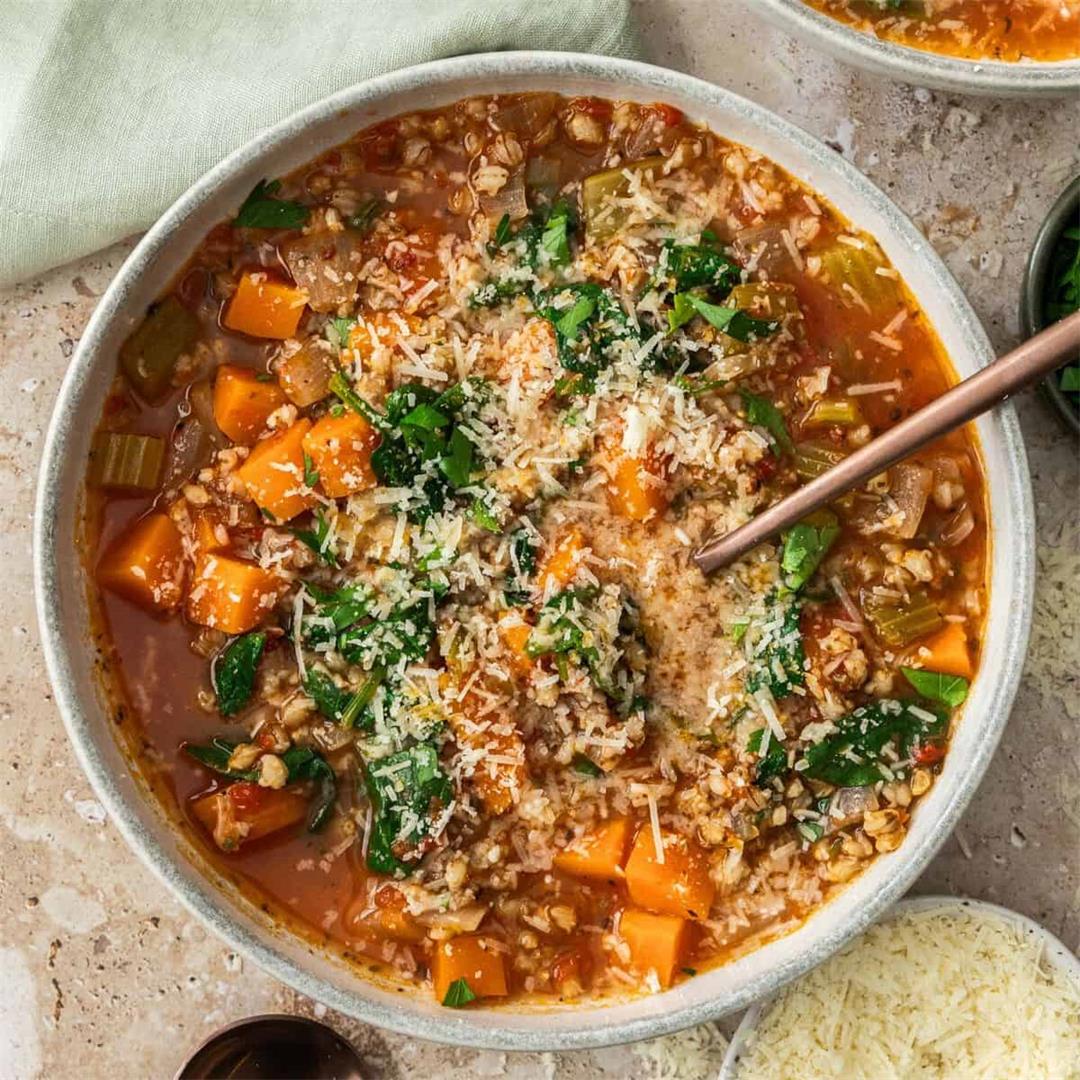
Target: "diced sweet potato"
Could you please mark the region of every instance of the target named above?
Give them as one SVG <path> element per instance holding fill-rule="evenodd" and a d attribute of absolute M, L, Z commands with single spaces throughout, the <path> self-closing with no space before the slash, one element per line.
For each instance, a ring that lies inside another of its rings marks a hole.
<path fill-rule="evenodd" d="M 233 365 L 223 365 L 217 370 L 214 386 L 213 408 L 215 423 L 231 441 L 245 445 L 253 443 L 264 430 L 269 416 L 287 402 L 285 396 L 279 385 L 267 376 L 260 377 L 254 370 Z"/>
<path fill-rule="evenodd" d="M 622 912 L 619 923 L 619 933 L 629 947 L 632 967 L 644 974 L 654 970 L 662 988 L 670 986 L 681 960 L 688 923 L 686 919 L 672 915 L 660 915 L 636 909 L 627 909 Z"/>
<path fill-rule="evenodd" d="M 577 527 L 572 527 L 558 539 L 538 570 L 537 579 L 541 590 L 547 592 L 549 583 L 553 583 L 555 591 L 565 589 L 575 578 L 578 567 L 587 552 L 584 536 Z"/>
<path fill-rule="evenodd" d="M 973 671 L 966 632 L 962 624 L 956 623 L 946 623 L 944 627 L 917 647 L 918 656 L 924 667 L 928 670 L 970 679 Z M 924 650 L 929 650 L 928 657 Z"/>
<path fill-rule="evenodd" d="M 522 678 L 526 678 L 534 671 L 536 662 L 527 652 L 526 647 L 533 627 L 514 615 L 509 615 L 499 620 L 499 633 L 509 655 L 510 664 L 515 674 Z"/>
<path fill-rule="evenodd" d="M 284 431 L 262 440 L 253 447 L 247 459 L 236 473 L 256 505 L 276 522 L 288 521 L 311 506 L 315 500 L 313 494 L 305 485 L 304 451 L 303 441 L 311 427 L 311 420 L 301 419 Z"/>
<path fill-rule="evenodd" d="M 337 369 L 336 354 L 329 343 L 320 339 L 307 339 L 301 347 L 278 362 L 277 371 L 281 388 L 290 402 L 301 408 L 305 408 L 325 399 L 330 393 L 330 379 Z"/>
<path fill-rule="evenodd" d="M 510 714 L 500 710 L 484 710 L 484 699 L 470 690 L 462 702 L 453 702 L 450 717 L 450 726 L 456 740 L 471 761 L 472 767 L 468 782 L 489 815 L 499 815 L 510 809 L 523 789 L 527 779 L 523 742 Z"/>
<path fill-rule="evenodd" d="M 282 578 L 255 564 L 222 553 L 207 553 L 197 558 L 186 609 L 187 616 L 192 622 L 217 629 L 229 634 L 245 633 L 261 623 L 272 610 L 289 585 Z"/>
<path fill-rule="evenodd" d="M 348 350 L 357 352 L 362 359 L 370 359 L 377 346 L 393 347 L 401 336 L 408 334 L 416 334 L 422 326 L 421 320 L 415 315 L 406 313 L 379 311 L 362 316 L 349 332 L 347 346 Z"/>
<path fill-rule="evenodd" d="M 226 328 L 260 338 L 285 339 L 294 336 L 307 303 L 307 297 L 304 291 L 271 279 L 263 272 L 243 274 L 224 315 L 223 324 Z"/>
<path fill-rule="evenodd" d="M 193 533 L 193 544 L 196 554 L 200 555 L 228 549 L 229 543 L 225 512 L 219 507 L 206 507 L 195 512 L 192 517 Z"/>
<path fill-rule="evenodd" d="M 616 817 L 600 824 L 554 856 L 554 866 L 563 872 L 574 876 L 606 880 L 613 880 L 622 876 L 622 864 L 630 831 L 630 821 L 623 817 Z"/>
<path fill-rule="evenodd" d="M 334 498 L 342 497 L 377 486 L 377 479 L 371 467 L 371 454 L 380 442 L 380 435 L 359 413 L 347 412 L 339 416 L 327 415 L 317 421 L 303 439 L 303 449 L 310 457 L 319 476 L 319 485 L 327 496 Z"/>
<path fill-rule="evenodd" d="M 297 792 L 287 789 L 269 789 L 250 782 L 236 782 L 224 790 L 200 797 L 191 804 L 194 816 L 213 836 L 216 844 L 223 850 L 232 851 L 247 841 L 253 841 L 302 822 L 307 815 L 307 800 Z"/>
<path fill-rule="evenodd" d="M 651 827 L 647 822 L 638 831 L 625 870 L 628 892 L 635 904 L 658 913 L 702 920 L 708 916 L 716 887 L 710 877 L 707 857 L 697 844 L 678 834 L 662 832 L 663 862 L 659 860 Z"/>
<path fill-rule="evenodd" d="M 492 940 L 481 935 L 467 934 L 454 937 L 437 945 L 432 960 L 432 977 L 435 999 L 444 1004 L 452 984 L 462 978 L 476 998 L 505 997 L 508 991 L 503 954 L 497 950 Z"/>
<path fill-rule="evenodd" d="M 154 512 L 134 522 L 108 549 L 97 568 L 97 578 L 100 585 L 147 609 L 167 612 L 178 606 L 182 598 L 184 563 L 183 539 L 179 530 L 167 513 Z"/>
<path fill-rule="evenodd" d="M 667 495 L 660 471 L 647 459 L 621 455 L 616 461 L 614 471 L 607 488 L 609 505 L 616 514 L 631 521 L 645 522 L 662 514 L 667 506 Z"/>

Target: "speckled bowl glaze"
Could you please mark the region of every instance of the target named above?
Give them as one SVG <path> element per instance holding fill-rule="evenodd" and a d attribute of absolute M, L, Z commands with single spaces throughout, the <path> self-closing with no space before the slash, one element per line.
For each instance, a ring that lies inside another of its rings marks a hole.
<path fill-rule="evenodd" d="M 1080 60 L 1010 63 L 991 60 L 968 60 L 899 45 L 840 22 L 798 0 L 756 0 L 757 5 L 768 18 L 830 55 L 871 72 L 914 85 L 955 92 L 1001 97 L 1041 97 L 1066 96 L 1080 91 Z"/>
<path fill-rule="evenodd" d="M 335 957 L 270 924 L 254 905 L 222 884 L 150 796 L 114 736 L 89 632 L 86 571 L 77 549 L 83 477 L 91 435 L 115 371 L 117 348 L 212 225 L 231 215 L 258 180 L 290 171 L 368 124 L 407 111 L 441 105 L 469 95 L 543 90 L 670 103 L 729 139 L 757 148 L 821 193 L 861 228 L 873 234 L 916 294 L 961 375 L 970 374 L 993 359 L 985 334 L 953 279 L 919 232 L 871 183 L 833 151 L 764 109 L 706 82 L 640 63 L 574 54 L 519 52 L 470 56 L 427 64 L 365 82 L 307 108 L 251 141 L 203 177 L 148 232 L 107 290 L 84 333 L 62 387 L 45 446 L 35 520 L 36 594 L 43 644 L 58 703 L 81 764 L 126 840 L 172 891 L 217 934 L 294 989 L 354 1017 L 413 1036 L 455 1044 L 515 1050 L 587 1048 L 661 1035 L 746 1007 L 823 960 L 903 894 L 952 830 L 991 759 L 1014 698 L 1028 635 L 1033 571 L 1033 516 L 1025 452 L 1011 406 L 978 420 L 977 427 L 987 459 L 993 528 L 991 601 L 982 667 L 940 779 L 920 806 L 907 840 L 897 852 L 885 856 L 796 932 L 660 995 L 564 1008 L 440 1008 L 424 994 L 407 994 L 370 982 Z"/>
<path fill-rule="evenodd" d="M 978 900 L 945 896 L 920 896 L 900 901 L 876 921 L 887 922 L 904 915 L 931 911 L 958 914 L 967 911 L 990 918 L 996 918 L 1016 926 L 1025 936 L 1037 939 L 1041 944 L 1046 965 L 1073 982 L 1080 992 L 1080 959 L 1064 943 L 1038 923 L 1010 909 Z M 717 1080 L 739 1080 L 739 1065 L 743 1055 L 748 1049 L 748 1042 L 771 1007 L 772 1001 L 763 1001 L 747 1011 L 735 1032 L 729 1045 Z"/>

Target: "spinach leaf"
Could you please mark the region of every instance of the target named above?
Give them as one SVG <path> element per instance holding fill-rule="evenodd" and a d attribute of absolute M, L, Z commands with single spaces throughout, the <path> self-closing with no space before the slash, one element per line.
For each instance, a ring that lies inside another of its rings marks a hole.
<path fill-rule="evenodd" d="M 288 771 L 287 784 L 305 780 L 317 782 L 318 788 L 309 813 L 307 826 L 309 832 L 319 831 L 329 819 L 333 811 L 337 793 L 336 776 L 332 768 L 322 755 L 308 747 L 293 746 L 283 752 L 280 756 Z"/>
<path fill-rule="evenodd" d="M 788 452 L 794 451 L 793 443 L 787 430 L 783 415 L 773 403 L 744 389 L 739 391 L 747 413 L 747 419 L 750 424 L 764 427 L 771 435 L 776 445 Z"/>
<path fill-rule="evenodd" d="M 746 687 L 748 693 L 752 694 L 765 687 L 777 701 L 790 695 L 795 687 L 805 684 L 805 655 L 800 628 L 801 603 L 791 595 L 773 591 L 766 600 L 766 614 L 761 622 L 752 625 L 756 633 L 752 643 L 752 655 Z"/>
<path fill-rule="evenodd" d="M 922 697 L 952 707 L 957 707 L 965 702 L 969 689 L 969 682 L 962 677 L 923 669 L 918 669 L 902 666 L 900 670 L 906 679 Z"/>
<path fill-rule="evenodd" d="M 382 209 L 384 205 L 381 199 L 371 198 L 360 204 L 353 214 L 346 216 L 344 220 L 347 227 L 352 230 L 364 233 L 370 230 L 378 214 Z"/>
<path fill-rule="evenodd" d="M 335 723 L 339 723 L 350 696 L 348 692 L 338 687 L 330 676 L 313 668 L 308 668 L 304 681 L 304 691 L 312 700 L 321 714 L 327 719 Z"/>
<path fill-rule="evenodd" d="M 1060 387 L 1063 392 L 1070 393 L 1080 393 L 1080 366 L 1073 365 L 1064 368 L 1060 370 Z"/>
<path fill-rule="evenodd" d="M 476 496 L 470 505 L 469 514 L 472 520 L 480 527 L 493 534 L 498 535 L 502 533 L 502 526 L 495 511 L 482 496 Z"/>
<path fill-rule="evenodd" d="M 220 737 L 214 737 L 209 744 L 202 745 L 185 742 L 182 747 L 185 752 L 205 767 L 231 779 L 253 782 L 258 780 L 258 769 L 242 770 L 230 770 L 228 763 L 233 751 L 238 744 Z"/>
<path fill-rule="evenodd" d="M 538 315 L 551 322 L 556 332 L 560 363 L 568 371 L 591 379 L 612 362 L 617 344 L 624 341 L 640 341 L 618 299 L 608 290 L 592 282 L 579 282 L 543 291 L 533 299 Z"/>
<path fill-rule="evenodd" d="M 330 390 L 347 407 L 361 415 L 378 430 L 384 433 L 390 430 L 391 426 L 384 415 L 354 391 L 343 372 L 338 371 L 331 377 L 329 385 Z"/>
<path fill-rule="evenodd" d="M 841 787 L 854 787 L 870 785 L 887 778 L 881 767 L 886 747 L 893 747 L 901 758 L 909 758 L 922 743 L 942 737 L 947 730 L 948 720 L 945 713 L 893 699 L 884 699 L 859 708 L 837 721 L 837 731 L 806 750 L 802 759 L 805 764 L 800 769 L 806 776 Z"/>
<path fill-rule="evenodd" d="M 595 778 L 603 776 L 604 774 L 603 770 L 584 754 L 576 754 L 572 762 L 572 766 L 575 772 L 588 777 Z"/>
<path fill-rule="evenodd" d="M 303 529 L 295 527 L 289 528 L 293 535 L 315 553 L 322 562 L 331 567 L 338 568 L 339 564 L 333 545 L 326 544 L 330 529 L 330 524 L 321 510 L 317 509 L 311 513 L 315 523 L 315 529 Z"/>
<path fill-rule="evenodd" d="M 551 207 L 539 239 L 539 250 L 546 257 L 548 265 L 555 267 L 565 265 L 570 262 L 569 234 L 575 225 L 573 212 L 569 204 L 564 200 L 559 200 Z"/>
<path fill-rule="evenodd" d="M 336 777 L 331 767 L 322 755 L 308 747 L 292 746 L 279 755 L 287 771 L 286 783 L 291 784 L 303 781 L 316 781 L 319 786 L 308 819 L 308 831 L 318 831 L 330 817 L 336 798 Z M 184 743 L 183 750 L 205 766 L 230 779 L 257 782 L 259 775 L 259 768 L 241 771 L 229 770 L 228 760 L 238 744 L 217 736 L 207 745 Z"/>
<path fill-rule="evenodd" d="M 372 806 L 373 818 L 368 844 L 367 863 L 370 869 L 383 874 L 409 874 L 424 853 L 424 841 L 434 836 L 440 818 L 453 801 L 453 785 L 441 769 L 436 748 L 431 744 L 420 743 L 366 765 L 365 783 Z"/>
<path fill-rule="evenodd" d="M 694 293 L 676 293 L 673 313 L 678 321 L 676 327 L 688 321 L 691 316 L 687 315 L 687 305 L 716 329 L 741 342 L 746 343 L 769 336 L 779 328 L 779 322 L 754 318 L 741 309 L 709 303 Z"/>
<path fill-rule="evenodd" d="M 272 197 L 280 188 L 280 181 L 276 180 L 269 182 L 263 181 L 258 182 L 241 207 L 233 223 L 234 227 L 253 228 L 286 229 L 300 228 L 306 223 L 310 214 L 310 208 L 294 201 L 276 199 Z"/>
<path fill-rule="evenodd" d="M 530 531 L 523 527 L 516 530 L 510 537 L 511 570 L 504 592 L 506 603 L 511 606 L 519 606 L 527 604 L 532 596 L 528 583 L 536 567 L 538 547 L 538 542 Z"/>
<path fill-rule="evenodd" d="M 793 592 L 799 591 L 810 579 L 839 535 L 840 527 L 838 517 L 830 510 L 822 510 L 811 514 L 784 534 L 781 567 L 785 574 L 785 586 Z"/>
<path fill-rule="evenodd" d="M 266 643 L 266 634 L 262 631 L 249 633 L 234 639 L 215 659 L 211 667 L 211 680 L 218 702 L 219 711 L 225 716 L 233 715 L 246 705 L 253 693 L 257 667 Z"/>
<path fill-rule="evenodd" d="M 470 296 L 468 302 L 472 309 L 494 307 L 528 291 L 528 282 L 509 278 L 498 280 L 489 280 L 478 286 Z"/>
<path fill-rule="evenodd" d="M 335 591 L 327 591 L 307 581 L 304 589 L 317 601 L 314 610 L 305 614 L 302 627 L 293 627 L 293 633 L 300 633 L 302 643 L 310 648 L 334 641 L 340 632 L 354 625 L 368 615 L 372 600 L 371 592 L 362 584 L 349 584 Z"/>
<path fill-rule="evenodd" d="M 698 245 L 680 244 L 668 239 L 664 245 L 660 260 L 660 267 L 654 277 L 654 285 L 667 292 L 677 292 L 699 287 L 705 287 L 727 293 L 741 282 L 741 268 L 735 261 L 707 242 Z M 703 241 L 708 239 L 703 235 Z"/>
<path fill-rule="evenodd" d="M 470 987 L 466 979 L 462 977 L 455 980 L 450 984 L 444 997 L 442 1004 L 448 1007 L 457 1008 L 462 1007 L 476 1000 L 477 996 Z"/>
<path fill-rule="evenodd" d="M 505 245 L 511 237 L 511 223 L 509 213 L 504 213 L 497 225 L 491 242 L 491 246 L 496 249 Z"/>
<path fill-rule="evenodd" d="M 767 746 L 765 754 L 757 764 L 755 778 L 755 784 L 759 787 L 766 787 L 772 779 L 784 774 L 787 769 L 787 752 L 782 742 L 772 735 Z M 750 752 L 760 754 L 765 728 L 753 732 L 748 739 L 747 748 Z"/>

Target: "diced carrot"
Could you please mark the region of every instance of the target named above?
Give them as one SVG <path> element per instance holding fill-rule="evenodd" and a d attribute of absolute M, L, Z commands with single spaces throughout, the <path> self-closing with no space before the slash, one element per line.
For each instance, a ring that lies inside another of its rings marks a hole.
<path fill-rule="evenodd" d="M 360 415 L 350 411 L 338 416 L 328 415 L 318 420 L 303 438 L 303 449 L 310 457 L 319 477 L 319 485 L 327 496 L 334 498 L 342 497 L 377 486 L 377 479 L 371 467 L 371 454 L 380 442 L 379 433 Z"/>
<path fill-rule="evenodd" d="M 616 817 L 600 824 L 553 857 L 556 868 L 570 875 L 611 881 L 622 876 L 622 865 L 630 830 L 630 821 L 624 817 Z"/>
<path fill-rule="evenodd" d="M 272 280 L 264 273 L 244 273 L 224 315 L 223 323 L 226 328 L 257 337 L 275 339 L 286 339 L 294 336 L 305 309 L 307 297 L 304 291 Z"/>
<path fill-rule="evenodd" d="M 620 456 L 616 461 L 614 473 L 607 487 L 609 505 L 616 514 L 632 521 L 644 522 L 660 516 L 667 507 L 668 501 L 660 470 L 647 458 Z"/>
<path fill-rule="evenodd" d="M 282 578 L 253 563 L 228 555 L 211 552 L 197 557 L 186 609 L 187 616 L 193 623 L 218 629 L 230 634 L 242 634 L 258 625 L 266 618 L 289 585 Z"/>
<path fill-rule="evenodd" d="M 280 360 L 277 366 L 277 373 L 282 391 L 291 402 L 301 408 L 305 408 L 326 398 L 330 392 L 329 384 L 332 376 L 337 368 L 336 355 L 332 352 L 329 343 L 320 339 L 306 339 L 299 349 Z"/>
<path fill-rule="evenodd" d="M 524 788 L 527 778 L 523 741 L 510 714 L 502 710 L 491 710 L 479 695 L 470 690 L 462 701 L 454 703 L 449 719 L 450 727 L 459 746 L 468 751 L 474 762 L 468 782 L 489 815 L 500 815 L 510 809 Z"/>
<path fill-rule="evenodd" d="M 233 365 L 223 365 L 217 370 L 214 386 L 213 403 L 214 419 L 221 431 L 234 442 L 246 445 L 253 443 L 264 430 L 269 416 L 287 402 L 281 387 L 267 377 L 262 378 L 253 370 Z"/>
<path fill-rule="evenodd" d="M 184 565 L 183 541 L 180 531 L 169 515 L 163 512 L 154 512 L 140 519 L 127 529 L 106 552 L 97 569 L 97 579 L 102 586 L 141 606 L 152 610 L 165 611 L 175 608 L 181 602 Z"/>
<path fill-rule="evenodd" d="M 197 511 L 193 516 L 193 545 L 198 555 L 225 550 L 230 545 L 225 518 L 225 513 L 221 508 L 207 507 Z"/>
<path fill-rule="evenodd" d="M 619 933 L 629 947 L 632 966 L 643 974 L 654 970 L 662 987 L 670 987 L 681 958 L 688 924 L 685 918 L 672 915 L 659 915 L 635 909 L 627 909 L 622 912 L 619 922 Z"/>
<path fill-rule="evenodd" d="M 253 447 L 246 461 L 235 473 L 244 484 L 248 494 L 262 511 L 267 512 L 275 523 L 287 521 L 311 506 L 315 500 L 313 494 L 306 489 L 303 440 L 312 426 L 310 420 L 301 419 L 284 431 L 262 440 Z"/>
<path fill-rule="evenodd" d="M 527 654 L 526 647 L 533 627 L 514 615 L 508 615 L 499 620 L 498 626 L 500 636 L 507 650 L 514 673 L 523 678 L 528 677 L 535 669 L 535 660 Z"/>
<path fill-rule="evenodd" d="M 916 647 L 917 654 L 925 669 L 970 679 L 973 672 L 966 631 L 961 623 L 946 623 L 942 629 Z M 924 650 L 929 650 L 928 656 Z"/>
<path fill-rule="evenodd" d="M 542 591 L 547 591 L 549 582 L 554 582 L 556 589 L 564 589 L 571 583 L 577 574 L 577 570 L 587 550 L 583 533 L 576 527 L 572 526 L 567 532 L 560 537 L 542 563 L 538 571 L 537 580 Z"/>
<path fill-rule="evenodd" d="M 224 790 L 200 797 L 192 803 L 192 811 L 196 818 L 213 836 L 221 850 L 234 850 L 243 842 L 255 840 L 299 823 L 307 815 L 307 800 L 297 792 L 289 790 L 264 788 L 255 783 L 243 781 L 232 784 Z"/>
<path fill-rule="evenodd" d="M 470 934 L 457 936 L 437 944 L 432 960 L 432 976 L 435 999 L 443 1004 L 452 984 L 463 979 L 476 998 L 505 997 L 508 991 L 503 954 L 498 951 L 490 938 Z"/>
<path fill-rule="evenodd" d="M 662 833 L 663 863 L 658 859 L 652 827 L 647 822 L 638 831 L 625 870 L 628 892 L 634 903 L 655 912 L 700 920 L 708 916 L 716 887 L 710 877 L 707 857 L 699 846 L 681 835 L 668 832 Z"/>

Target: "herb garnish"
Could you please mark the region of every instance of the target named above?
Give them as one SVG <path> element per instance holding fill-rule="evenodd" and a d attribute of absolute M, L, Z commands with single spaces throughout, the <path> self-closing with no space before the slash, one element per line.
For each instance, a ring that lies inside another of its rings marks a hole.
<path fill-rule="evenodd" d="M 771 434 L 775 445 L 788 452 L 793 452 L 793 443 L 787 430 L 783 415 L 776 406 L 765 398 L 754 394 L 742 388 L 740 394 L 747 413 L 747 420 L 750 424 L 763 427 Z"/>
<path fill-rule="evenodd" d="M 774 778 L 783 774 L 787 768 L 787 752 L 782 742 L 773 735 L 769 741 L 765 754 L 757 764 L 755 776 L 755 782 L 758 787 L 765 787 Z M 761 754 L 761 747 L 765 732 L 764 728 L 754 731 L 749 738 L 747 744 L 747 750 L 753 753 Z"/>
<path fill-rule="evenodd" d="M 453 981 L 449 986 L 443 1000 L 442 1004 L 447 1007 L 458 1008 L 477 1000 L 477 996 L 471 989 L 466 979 L 462 977 Z"/>
<path fill-rule="evenodd" d="M 280 229 L 294 229 L 303 226 L 307 221 L 310 214 L 310 208 L 296 201 L 278 199 L 271 197 L 281 188 L 280 180 L 268 181 L 263 180 L 258 183 L 241 206 L 233 223 L 234 227 Z"/>
<path fill-rule="evenodd" d="M 933 671 L 902 666 L 900 669 L 905 678 L 922 697 L 952 707 L 957 707 L 965 701 L 969 690 L 969 682 L 962 677 Z"/>

